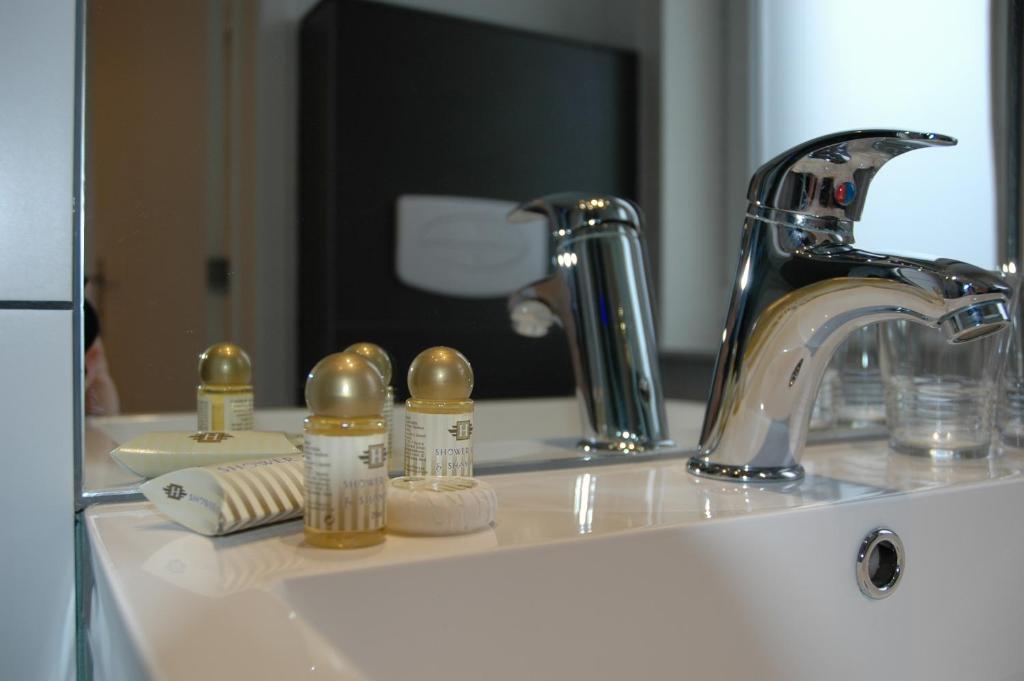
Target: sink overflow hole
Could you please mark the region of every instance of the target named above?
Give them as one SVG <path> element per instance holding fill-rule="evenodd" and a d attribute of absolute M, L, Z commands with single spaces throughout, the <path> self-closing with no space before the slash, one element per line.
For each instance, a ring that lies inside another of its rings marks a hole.
<path fill-rule="evenodd" d="M 898 573 L 897 551 L 891 542 L 883 540 L 875 546 L 869 557 L 868 572 L 871 582 L 880 589 L 889 587 L 894 583 Z"/>
<path fill-rule="evenodd" d="M 899 584 L 905 568 L 905 554 L 902 540 L 892 531 L 882 527 L 871 532 L 864 538 L 857 556 L 856 573 L 859 588 L 865 596 L 876 600 L 889 597 Z"/>

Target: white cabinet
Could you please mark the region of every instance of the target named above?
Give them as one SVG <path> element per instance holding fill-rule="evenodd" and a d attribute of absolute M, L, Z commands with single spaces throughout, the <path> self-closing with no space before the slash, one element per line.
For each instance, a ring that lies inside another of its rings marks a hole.
<path fill-rule="evenodd" d="M 15 679 L 65 679 L 74 673 L 74 652 L 73 429 L 72 354 L 71 350 L 72 312 L 67 310 L 0 310 L 0 425 L 3 472 L 0 489 L 0 599 L 5 614 L 0 619 L 0 658 L 3 662 L 1 677 Z"/>

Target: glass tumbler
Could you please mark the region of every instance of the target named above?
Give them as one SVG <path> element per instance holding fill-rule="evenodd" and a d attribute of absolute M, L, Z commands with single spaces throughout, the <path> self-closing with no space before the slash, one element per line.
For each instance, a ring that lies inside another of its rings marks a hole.
<path fill-rule="evenodd" d="M 885 385 L 885 405 L 891 446 L 895 451 L 941 459 L 975 458 L 988 455 L 992 438 L 994 407 L 1001 364 L 1005 358 L 1006 329 L 966 343 L 951 344 L 941 330 L 905 320 L 883 322 L 881 329 L 880 359 Z"/>

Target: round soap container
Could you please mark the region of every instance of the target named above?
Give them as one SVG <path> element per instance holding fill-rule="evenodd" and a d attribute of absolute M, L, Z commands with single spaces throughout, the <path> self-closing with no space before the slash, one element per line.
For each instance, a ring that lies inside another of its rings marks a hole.
<path fill-rule="evenodd" d="M 199 384 L 197 388 L 197 427 L 200 432 L 253 430 L 253 404 L 252 365 L 248 354 L 240 347 L 232 343 L 224 342 L 210 346 L 200 354 L 198 364 Z"/>
<path fill-rule="evenodd" d="M 391 480 L 388 497 L 388 531 L 412 535 L 438 536 L 464 534 L 481 530 L 491 526 L 496 520 L 497 497 L 493 488 L 483 481 L 464 477 L 438 477 L 404 476 Z"/>
<path fill-rule="evenodd" d="M 407 476 L 446 476 L 473 477 L 473 430 L 474 405 L 470 397 L 473 387 L 473 372 L 469 361 L 458 351 L 450 347 L 438 346 L 423 351 L 413 361 L 409 369 L 407 381 L 411 397 L 406 401 L 405 420 L 405 448 L 404 471 Z"/>
<path fill-rule="evenodd" d="M 305 398 L 311 414 L 305 419 L 304 456 L 305 501 L 304 528 L 306 541 L 313 546 L 331 548 L 357 548 L 383 542 L 386 521 L 388 473 L 386 463 L 386 436 L 383 416 L 384 386 L 380 372 L 361 356 L 350 352 L 329 354 L 309 372 L 305 388 Z"/>

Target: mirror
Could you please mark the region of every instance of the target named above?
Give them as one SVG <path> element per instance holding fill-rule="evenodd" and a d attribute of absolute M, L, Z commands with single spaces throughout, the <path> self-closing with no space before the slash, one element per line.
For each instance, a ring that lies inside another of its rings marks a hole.
<path fill-rule="evenodd" d="M 520 200 L 577 187 L 643 201 L 639 193 L 639 64 L 630 27 L 637 21 L 623 2 L 616 5 L 625 26 L 615 26 L 611 17 L 579 27 L 575 17 L 590 15 L 584 3 L 568 3 L 554 14 L 537 2 L 528 10 L 462 3 L 461 12 L 430 3 L 204 1 L 140 4 L 119 0 L 91 0 L 87 12 L 86 291 L 100 323 L 86 405 L 100 460 L 111 444 L 148 429 L 194 429 L 197 355 L 212 343 L 230 339 L 252 356 L 257 427 L 301 431 L 304 376 L 320 357 L 362 340 L 376 341 L 394 355 L 396 399 L 405 399 L 404 371 L 421 348 L 443 344 L 463 350 L 475 367 L 475 399 L 551 396 L 568 403 L 565 436 L 577 431 L 571 370 L 565 341 L 559 330 L 539 339 L 517 336 L 509 323 L 506 297 L 547 274 L 543 224 L 509 225 L 504 217 Z"/>
<path fill-rule="evenodd" d="M 445 343 L 465 350 L 477 373 L 475 396 L 484 400 L 540 396 L 556 400 L 567 424 L 537 429 L 536 438 L 574 435 L 573 380 L 561 332 L 539 339 L 518 337 L 508 322 L 504 295 L 536 278 L 535 237 L 505 224 L 502 215 L 517 202 L 555 191 L 577 189 L 622 195 L 642 205 L 658 303 L 665 396 L 691 399 L 693 429 L 674 436 L 680 445 L 693 446 L 735 270 L 746 183 L 761 161 L 805 139 L 844 128 L 894 124 L 957 134 L 962 143 L 952 160 L 907 158 L 876 183 L 857 240 L 868 249 L 926 250 L 994 267 L 995 249 L 988 9 L 975 3 L 952 3 L 928 30 L 886 37 L 886 49 L 866 50 L 848 36 L 877 36 L 880 1 L 839 9 L 824 3 L 591 0 L 391 0 L 387 2 L 291 0 L 180 0 L 140 3 L 123 0 L 86 2 L 85 269 L 99 333 L 87 359 L 87 490 L 132 486 L 134 479 L 109 465 L 109 446 L 150 428 L 187 430 L 194 427 L 197 354 L 216 341 L 234 340 L 253 357 L 256 408 L 277 428 L 300 430 L 302 380 L 317 358 L 358 341 L 377 341 L 395 355 L 397 399 L 405 399 L 403 375 L 417 349 Z M 926 227 L 968 217 L 984 227 L 969 234 Z M 934 16 L 928 4 L 914 0 L 919 15 Z M 817 47 L 832 44 L 827 64 Z"/>

